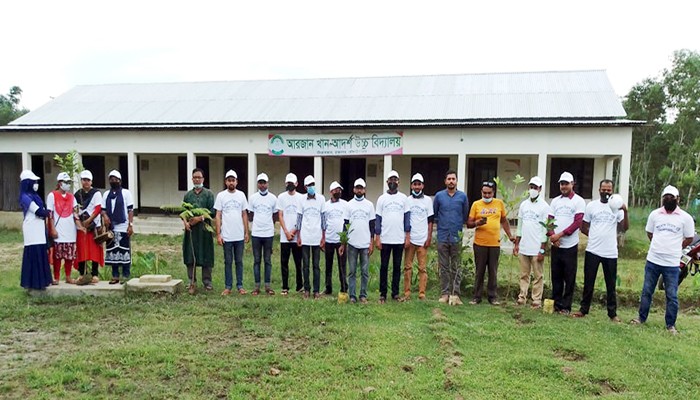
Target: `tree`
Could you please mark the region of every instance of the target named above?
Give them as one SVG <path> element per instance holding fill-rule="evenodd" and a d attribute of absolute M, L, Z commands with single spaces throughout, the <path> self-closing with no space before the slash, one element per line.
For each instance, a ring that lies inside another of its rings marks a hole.
<path fill-rule="evenodd" d="M 21 88 L 17 86 L 14 86 L 10 88 L 8 95 L 0 95 L 0 125 L 5 125 L 29 112 L 26 108 L 20 108 L 19 104 L 22 92 Z"/>

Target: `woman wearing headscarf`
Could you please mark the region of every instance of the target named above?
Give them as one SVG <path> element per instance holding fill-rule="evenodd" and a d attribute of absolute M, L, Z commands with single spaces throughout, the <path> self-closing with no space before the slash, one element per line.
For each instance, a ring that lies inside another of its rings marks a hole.
<path fill-rule="evenodd" d="M 43 290 L 52 283 L 52 277 L 48 259 L 47 247 L 46 226 L 45 220 L 49 214 L 41 197 L 37 194 L 39 177 L 30 170 L 24 170 L 20 176 L 21 184 L 19 202 L 24 214 L 23 227 L 24 248 L 21 273 L 21 286 L 26 289 L 34 289 Z"/>

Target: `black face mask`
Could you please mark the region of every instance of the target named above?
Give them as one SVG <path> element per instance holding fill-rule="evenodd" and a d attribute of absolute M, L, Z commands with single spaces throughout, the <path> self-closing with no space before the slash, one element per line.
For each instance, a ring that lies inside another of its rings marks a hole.
<path fill-rule="evenodd" d="M 608 203 L 609 199 L 611 196 L 612 195 L 606 192 L 599 192 L 600 196 L 600 201 L 603 203 Z"/>
<path fill-rule="evenodd" d="M 110 182 L 109 185 L 110 183 L 110 188 L 115 190 L 119 188 L 120 187 L 120 183 L 118 182 Z"/>
<path fill-rule="evenodd" d="M 398 188 L 398 183 L 394 182 L 389 182 L 388 185 L 389 190 L 392 191 L 396 191 Z"/>
<path fill-rule="evenodd" d="M 340 191 L 332 194 L 333 198 L 337 200 L 340 199 L 341 195 Z"/>
<path fill-rule="evenodd" d="M 667 212 L 671 212 L 675 210 L 677 206 L 677 200 L 675 199 L 672 199 L 668 200 L 663 200 L 663 205 L 664 207 Z"/>
<path fill-rule="evenodd" d="M 288 183 L 285 188 L 287 192 L 293 191 L 296 187 L 297 186 L 291 183 Z"/>

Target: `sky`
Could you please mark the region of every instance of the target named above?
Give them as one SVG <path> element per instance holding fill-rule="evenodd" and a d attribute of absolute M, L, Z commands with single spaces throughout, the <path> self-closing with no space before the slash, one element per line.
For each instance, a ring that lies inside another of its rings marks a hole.
<path fill-rule="evenodd" d="M 635 84 L 668 68 L 674 51 L 685 48 L 700 52 L 700 33 L 696 19 L 700 13 L 700 2 L 687 0 L 641 1 L 439 1 L 345 1 L 178 1 L 143 0 L 101 1 L 16 1 L 3 3 L 3 46 L 0 61 L 0 93 L 7 94 L 11 86 L 19 86 L 23 91 L 21 106 L 34 110 L 77 85 L 123 83 L 173 82 L 415 75 L 605 69 L 617 94 L 623 97 Z"/>

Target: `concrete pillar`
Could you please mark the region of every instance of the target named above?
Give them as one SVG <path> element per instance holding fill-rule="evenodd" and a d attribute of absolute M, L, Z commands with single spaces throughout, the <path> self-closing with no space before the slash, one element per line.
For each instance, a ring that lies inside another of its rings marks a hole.
<path fill-rule="evenodd" d="M 248 153 L 247 159 L 248 165 L 248 185 L 247 192 L 248 198 L 257 191 L 257 180 L 256 180 L 258 172 L 257 171 L 257 155 L 254 153 Z"/>
<path fill-rule="evenodd" d="M 605 179 L 613 179 L 614 167 L 614 163 L 617 158 L 618 157 L 610 157 L 606 158 Z"/>
<path fill-rule="evenodd" d="M 189 151 L 186 155 L 187 159 L 187 168 L 186 172 L 187 176 L 186 178 L 188 183 L 188 190 L 192 190 L 194 186 L 193 187 L 193 183 L 191 179 L 191 172 L 195 167 L 196 169 L 196 157 L 194 153 Z"/>
<path fill-rule="evenodd" d="M 384 170 L 382 176 L 383 188 L 382 193 L 387 191 L 388 190 L 388 186 L 386 182 L 386 178 L 391 170 L 393 169 L 393 160 L 392 155 L 384 155 L 384 164 L 383 168 Z"/>
<path fill-rule="evenodd" d="M 462 153 L 458 154 L 457 171 L 458 180 L 457 185 L 457 189 L 466 192 L 467 178 L 467 162 L 466 155 Z"/>
<path fill-rule="evenodd" d="M 21 154 L 22 170 L 31 170 L 32 168 L 31 156 L 32 155 L 27 152 L 22 152 Z"/>
<path fill-rule="evenodd" d="M 621 195 L 626 205 L 629 199 L 629 190 L 631 162 L 631 152 L 627 152 L 620 156 L 620 168 L 619 183 L 617 192 Z"/>
<path fill-rule="evenodd" d="M 323 194 L 325 193 L 325 189 L 323 173 L 323 158 L 319 156 L 314 156 L 314 178 L 316 182 L 315 184 L 317 192 Z M 303 177 L 299 177 L 298 179 L 303 179 Z"/>
<path fill-rule="evenodd" d="M 73 185 L 73 189 L 74 191 L 81 187 L 80 173 L 84 167 L 82 164 L 82 154 L 78 152 L 76 152 L 76 156 L 75 160 L 77 164 L 82 166 L 82 168 L 77 171 L 75 176 L 72 177 L 74 183 L 78 183 Z"/>
<path fill-rule="evenodd" d="M 138 174 L 139 171 L 136 153 L 132 152 L 127 152 L 127 160 L 129 180 L 128 185 L 133 198 L 134 205 L 134 209 L 137 210 L 139 205 Z"/>
<path fill-rule="evenodd" d="M 537 175 L 543 182 L 542 193 L 547 193 L 548 180 L 547 173 L 547 160 L 548 156 L 547 153 L 540 153 L 538 156 L 537 171 Z"/>

